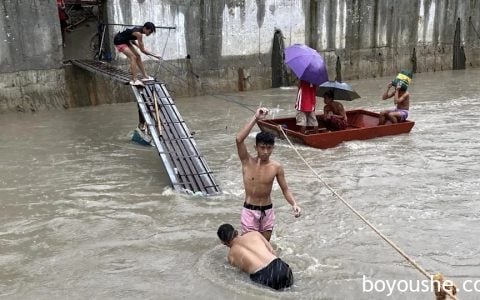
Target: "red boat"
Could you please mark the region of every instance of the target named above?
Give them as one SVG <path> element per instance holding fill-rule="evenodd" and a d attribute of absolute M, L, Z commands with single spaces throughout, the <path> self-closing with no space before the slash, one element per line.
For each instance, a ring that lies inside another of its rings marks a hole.
<path fill-rule="evenodd" d="M 296 125 L 295 117 L 264 120 L 258 120 L 257 123 L 261 130 L 273 133 L 276 137 L 285 138 L 279 127 L 280 125 L 288 137 L 292 142 L 302 144 L 321 149 L 332 148 L 345 141 L 356 140 L 365 140 L 385 136 L 405 133 L 409 133 L 414 126 L 415 122 L 407 120 L 399 123 L 392 123 L 389 121 L 384 125 L 378 125 L 379 117 L 379 113 L 359 109 L 347 111 L 348 126 L 347 129 L 338 131 L 329 131 L 323 126 L 323 115 L 317 115 L 317 119 L 319 123 L 319 133 L 307 133 L 305 134 L 300 132 L 300 127 Z"/>

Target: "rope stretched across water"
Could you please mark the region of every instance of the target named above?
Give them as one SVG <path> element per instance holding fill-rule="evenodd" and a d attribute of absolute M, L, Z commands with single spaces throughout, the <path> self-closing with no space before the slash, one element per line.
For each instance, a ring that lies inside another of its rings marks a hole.
<path fill-rule="evenodd" d="M 295 146 L 292 143 L 286 134 L 282 126 L 278 126 L 287 141 L 299 157 L 305 164 L 325 186 L 344 204 L 356 215 L 365 223 L 386 242 L 391 246 L 412 265 L 426 277 L 430 280 L 433 278 L 433 275 L 431 274 L 423 268 L 411 258 L 392 241 L 382 233 L 372 224 L 359 212 L 353 207 L 326 182 L 320 176 L 310 165 L 299 152 Z M 453 299 L 457 299 L 449 290 L 445 290 L 448 295 Z"/>

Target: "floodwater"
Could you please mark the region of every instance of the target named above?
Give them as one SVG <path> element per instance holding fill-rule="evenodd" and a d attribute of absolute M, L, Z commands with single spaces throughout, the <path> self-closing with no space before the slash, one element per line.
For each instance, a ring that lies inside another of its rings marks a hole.
<path fill-rule="evenodd" d="M 0 297 L 8 299 L 352 299 L 433 299 L 433 291 L 426 292 L 421 281 L 426 278 L 368 227 L 329 191 L 321 181 L 326 183 L 409 256 L 430 273 L 442 272 L 460 287 L 459 299 L 480 299 L 480 238 L 478 232 L 480 217 L 480 154 L 479 149 L 480 73 L 479 69 L 417 74 L 412 85 L 411 119 L 417 122 L 411 133 L 365 141 L 350 141 L 332 149 L 320 150 L 296 145 L 299 152 L 319 175 L 321 180 L 310 171 L 287 142 L 278 141 L 272 158 L 284 163 L 288 183 L 304 212 L 301 218 L 295 219 L 278 186 L 274 185 L 273 200 L 278 216 L 272 240 L 280 255 L 294 269 L 295 285 L 287 291 L 278 292 L 252 284 L 246 275 L 229 266 L 226 260 L 227 249 L 217 241 L 216 228 L 226 221 L 238 227 L 243 197 L 241 171 L 234 142 L 235 133 L 252 115 L 252 111 L 262 103 L 278 116 L 292 115 L 296 90 L 287 88 L 223 95 L 176 99 L 177 106 L 187 123 L 224 193 L 220 197 L 205 198 L 174 193 L 168 186 L 169 180 L 154 149 L 131 143 L 130 136 L 136 124 L 136 106 L 132 103 L 32 113 L 6 113 L 0 115 Z M 347 109 L 360 107 L 378 111 L 392 106 L 392 100 L 379 101 L 389 77 L 350 82 L 363 98 L 344 103 Z M 253 132 L 247 141 L 249 149 L 253 150 Z M 391 295 L 387 287 L 396 284 Z"/>

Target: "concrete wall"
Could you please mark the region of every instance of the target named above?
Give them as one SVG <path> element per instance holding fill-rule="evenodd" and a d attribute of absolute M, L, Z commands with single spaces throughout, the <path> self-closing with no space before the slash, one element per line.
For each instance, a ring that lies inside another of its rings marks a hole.
<path fill-rule="evenodd" d="M 65 103 L 65 86 L 64 71 L 62 67 L 62 57 L 61 38 L 55 0 L 2 0 L 0 6 L 0 111 L 11 109 L 22 111 L 27 111 L 45 108 L 62 107 Z"/>
<path fill-rule="evenodd" d="M 283 34 L 285 47 L 294 43 L 305 43 L 321 52 L 327 61 L 330 78 L 335 78 L 335 67 L 338 57 L 342 66 L 343 80 L 396 74 L 402 68 L 412 69 L 418 72 L 428 72 L 453 68 L 455 25 L 460 18 L 458 49 L 462 46 L 466 67 L 476 67 L 480 65 L 479 51 L 480 45 L 480 22 L 480 1 L 474 0 L 445 1 L 441 0 L 326 0 L 322 1 L 274 0 L 174 1 L 130 1 L 112 0 L 108 13 L 111 23 L 136 24 L 151 21 L 158 25 L 173 25 L 178 27 L 175 31 L 159 30 L 156 35 L 146 39 L 147 48 L 169 59 L 182 59 L 190 55 L 192 68 L 198 75 L 204 89 L 218 90 L 266 88 L 272 86 L 272 48 L 275 32 L 279 31 Z M 165 71 L 162 76 L 174 81 L 176 76 L 179 82 L 185 79 Z M 118 25 L 112 32 L 123 30 Z"/>
<path fill-rule="evenodd" d="M 294 0 L 139 0 L 135 1 L 107 0 L 106 13 L 109 23 L 136 24 L 152 21 L 158 26 L 176 26 L 175 30 L 158 29 L 156 34 L 145 38 L 146 48 L 164 56 L 165 61 L 159 64 L 145 56 L 148 72 L 169 83 L 175 96 L 266 88 L 288 83 L 291 79 L 279 61 L 282 48 L 295 43 L 305 43 L 321 52 L 327 61 L 330 79 L 335 79 L 337 59 L 340 63 L 343 80 L 396 74 L 402 67 L 424 72 L 466 67 L 478 67 L 480 63 L 480 0 L 324 0 L 320 1 Z M 66 74 L 62 64 L 63 54 L 55 0 L 2 0 L 0 7 L 0 81 L 0 110 L 26 107 L 34 100 L 33 107 L 86 105 L 130 100 L 112 87 L 110 82 L 97 79 L 95 74 Z M 109 93 L 87 99 L 79 99 L 93 93 L 85 93 L 79 86 L 109 88 Z M 126 69 L 124 56 L 113 53 L 117 64 Z M 125 26 L 110 26 L 110 38 Z M 65 82 L 65 78 L 78 80 L 75 85 Z M 281 75 L 272 74 L 272 68 Z M 78 72 L 72 69 L 67 72 Z"/>
<path fill-rule="evenodd" d="M 2 0 L 2 4 L 0 4 L 0 29 L 0 67 L 1 73 L 11 73 L 21 71 L 42 70 L 61 68 L 62 56 L 61 38 L 58 17 L 55 13 L 57 12 L 55 0 Z"/>

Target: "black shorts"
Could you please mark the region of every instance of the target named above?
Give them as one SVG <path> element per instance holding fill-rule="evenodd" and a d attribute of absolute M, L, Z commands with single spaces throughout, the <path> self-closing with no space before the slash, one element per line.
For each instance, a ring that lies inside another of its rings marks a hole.
<path fill-rule="evenodd" d="M 67 20 L 60 20 L 60 24 L 62 29 L 67 27 L 68 25 L 66 21 Z"/>
<path fill-rule="evenodd" d="M 257 283 L 265 285 L 277 290 L 289 287 L 293 284 L 293 276 L 292 271 L 287 263 L 283 262 L 280 258 L 277 258 L 268 265 L 255 273 L 250 275 L 251 280 Z"/>

